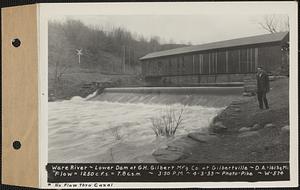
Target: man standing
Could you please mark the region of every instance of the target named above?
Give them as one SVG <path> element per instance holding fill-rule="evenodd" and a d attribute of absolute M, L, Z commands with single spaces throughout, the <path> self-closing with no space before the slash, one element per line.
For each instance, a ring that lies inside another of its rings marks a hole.
<path fill-rule="evenodd" d="M 268 93 L 270 89 L 269 84 L 269 79 L 267 73 L 260 67 L 258 67 L 257 70 L 257 96 L 259 104 L 259 108 L 262 109 L 263 109 L 263 104 L 264 104 L 266 109 L 269 109 L 268 102 L 266 97 L 266 93 Z"/>

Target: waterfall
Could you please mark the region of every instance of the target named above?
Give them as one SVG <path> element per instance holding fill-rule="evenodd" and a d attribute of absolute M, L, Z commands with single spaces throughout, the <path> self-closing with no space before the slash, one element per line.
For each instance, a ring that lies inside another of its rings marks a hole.
<path fill-rule="evenodd" d="M 242 92 L 243 88 L 241 87 L 139 87 L 137 88 L 109 88 L 105 89 L 103 93 L 90 99 L 90 100 L 95 101 L 122 102 L 120 103 L 135 103 L 156 104 L 167 105 L 179 103 L 185 105 L 198 105 L 208 107 L 223 107 L 229 104 L 233 101 L 241 97 Z"/>

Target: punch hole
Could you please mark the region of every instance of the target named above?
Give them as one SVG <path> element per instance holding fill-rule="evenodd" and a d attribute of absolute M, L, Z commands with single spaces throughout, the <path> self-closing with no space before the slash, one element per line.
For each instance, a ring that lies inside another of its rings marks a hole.
<path fill-rule="evenodd" d="M 16 151 L 17 150 L 21 148 L 21 144 L 20 141 L 14 141 L 13 143 L 13 147 Z"/>
<path fill-rule="evenodd" d="M 21 41 L 17 38 L 16 38 L 12 40 L 12 45 L 17 48 L 18 47 L 21 45 Z"/>

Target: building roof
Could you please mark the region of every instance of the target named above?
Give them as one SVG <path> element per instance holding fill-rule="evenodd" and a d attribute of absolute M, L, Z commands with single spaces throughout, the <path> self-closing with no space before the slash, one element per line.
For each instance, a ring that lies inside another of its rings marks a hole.
<path fill-rule="evenodd" d="M 280 33 L 267 34 L 254 36 L 235 39 L 210 43 L 198 45 L 189 46 L 185 47 L 167 50 L 150 53 L 139 59 L 142 60 L 160 57 L 188 53 L 216 49 L 233 47 L 260 44 L 276 42 L 279 42 L 283 40 L 288 34 L 290 32 L 278 32 Z"/>

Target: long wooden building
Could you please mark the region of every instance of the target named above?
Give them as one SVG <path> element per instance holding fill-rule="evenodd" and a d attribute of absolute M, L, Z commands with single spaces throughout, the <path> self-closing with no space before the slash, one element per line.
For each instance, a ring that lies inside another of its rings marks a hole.
<path fill-rule="evenodd" d="M 150 53 L 141 58 L 140 59 L 142 66 L 142 74 L 148 83 L 154 85 L 183 85 L 207 83 L 218 83 L 241 82 L 247 77 L 255 76 L 255 73 L 258 66 L 262 66 L 268 73 L 278 73 L 283 66 L 288 65 L 288 53 L 287 49 L 289 38 L 289 32 L 279 32 L 281 33 L 268 34 L 229 40 L 179 48 L 168 50 Z"/>

